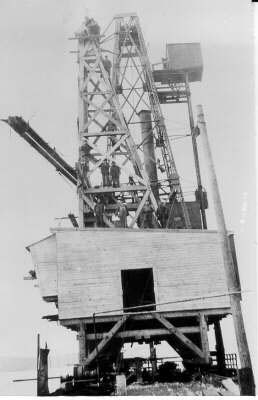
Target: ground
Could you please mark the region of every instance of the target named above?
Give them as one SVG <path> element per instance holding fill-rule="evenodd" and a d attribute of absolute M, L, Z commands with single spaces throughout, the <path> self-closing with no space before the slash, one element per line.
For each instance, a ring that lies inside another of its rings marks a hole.
<path fill-rule="evenodd" d="M 195 396 L 230 396 L 237 395 L 236 392 L 238 388 L 235 384 L 235 393 L 231 392 L 222 385 L 217 386 L 211 383 L 203 383 L 199 381 L 184 383 L 179 382 L 167 383 L 157 383 L 150 385 L 144 385 L 137 383 L 132 384 L 127 387 L 127 395 L 132 396 Z"/>

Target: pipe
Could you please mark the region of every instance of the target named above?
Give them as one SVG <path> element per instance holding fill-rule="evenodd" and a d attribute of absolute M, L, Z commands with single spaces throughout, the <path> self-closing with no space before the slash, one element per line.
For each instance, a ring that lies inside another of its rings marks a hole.
<path fill-rule="evenodd" d="M 148 176 L 150 182 L 151 188 L 156 200 L 159 200 L 158 181 L 156 162 L 155 152 L 154 145 L 154 139 L 152 127 L 151 115 L 151 111 L 147 110 L 141 110 L 138 114 L 140 118 L 141 126 L 142 138 L 142 142 L 144 157 L 144 162 L 145 170 Z"/>

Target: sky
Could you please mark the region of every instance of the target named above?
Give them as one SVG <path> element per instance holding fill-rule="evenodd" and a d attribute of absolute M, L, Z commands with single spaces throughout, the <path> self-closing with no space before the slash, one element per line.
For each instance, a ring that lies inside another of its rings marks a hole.
<path fill-rule="evenodd" d="M 96 19 L 103 28 L 110 22 L 114 14 L 125 12 L 136 12 L 139 17 L 151 61 L 155 63 L 165 56 L 165 43 L 190 42 L 201 42 L 204 70 L 202 82 L 191 85 L 194 114 L 198 103 L 203 105 L 212 150 L 228 229 L 234 231 L 243 295 L 243 310 L 250 349 L 255 362 L 256 340 L 255 207 L 255 141 L 254 118 L 253 15 L 253 7 L 248 0 L 163 0 L 159 1 L 135 0 L 126 1 L 116 0 L 0 0 L 0 51 L 1 55 L 0 72 L 0 119 L 12 115 L 20 115 L 74 166 L 77 155 L 76 120 L 77 116 L 77 72 L 76 55 L 69 52 L 76 49 L 76 43 L 69 39 L 80 26 L 86 14 Z M 71 353 L 77 351 L 77 342 L 74 334 L 55 324 L 40 319 L 42 315 L 56 313 L 55 306 L 42 302 L 38 290 L 31 281 L 22 280 L 32 266 L 32 261 L 25 247 L 49 234 L 49 228 L 58 225 L 57 217 L 62 217 L 73 211 L 77 216 L 77 200 L 75 190 L 36 152 L 5 124 L 0 124 L 0 169 L 2 192 L 0 200 L 2 260 L 0 291 L 2 328 L 0 334 L 0 355 L 34 356 L 36 351 L 36 335 L 39 331 L 43 339 L 47 341 L 54 354 Z M 195 184 L 190 144 L 183 141 L 172 142 L 176 162 L 184 187 Z M 187 131 L 186 108 L 168 105 L 163 108 L 169 132 L 181 133 Z M 223 322 L 227 351 L 235 351 L 236 347 L 232 325 L 230 318 Z M 203 183 L 209 194 L 209 186 L 201 148 L 199 146 Z M 211 196 L 209 198 L 208 225 L 211 229 L 216 227 Z"/>

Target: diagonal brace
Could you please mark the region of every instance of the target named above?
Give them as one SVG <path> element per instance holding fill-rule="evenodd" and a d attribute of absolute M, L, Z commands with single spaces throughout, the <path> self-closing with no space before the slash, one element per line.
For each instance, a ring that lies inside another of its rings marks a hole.
<path fill-rule="evenodd" d="M 159 313 L 153 313 L 153 316 L 163 325 L 185 345 L 185 346 L 199 357 L 203 359 L 205 359 L 205 355 L 201 349 L 197 346 L 189 339 L 178 329 Z"/>
<path fill-rule="evenodd" d="M 84 364 L 85 365 L 87 366 L 92 363 L 97 356 L 106 346 L 110 341 L 116 334 L 122 326 L 126 321 L 128 319 L 129 315 L 124 315 L 121 319 L 116 322 L 116 323 L 108 333 L 100 342 L 96 347 L 89 355 L 86 360 Z"/>

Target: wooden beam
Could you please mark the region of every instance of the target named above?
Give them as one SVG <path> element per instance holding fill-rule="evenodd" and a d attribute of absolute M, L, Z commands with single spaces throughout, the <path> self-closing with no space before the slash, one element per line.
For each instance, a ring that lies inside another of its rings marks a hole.
<path fill-rule="evenodd" d="M 134 216 L 129 226 L 131 228 L 133 227 L 139 216 L 148 198 L 150 194 L 150 190 L 147 190 L 142 199 Z"/>
<path fill-rule="evenodd" d="M 162 316 L 169 318 L 179 318 L 198 317 L 200 311 L 191 310 L 193 311 L 178 311 L 162 312 Z M 207 317 L 212 316 L 217 316 L 223 318 L 230 314 L 230 308 L 218 308 L 214 309 L 206 309 L 202 311 Z M 93 323 L 93 319 L 91 315 L 90 317 L 83 318 L 76 318 L 59 320 L 61 325 L 65 326 L 78 325 L 82 321 L 88 324 Z M 122 314 L 116 315 L 96 315 L 96 323 L 105 323 L 118 321 L 121 318 Z M 154 319 L 153 311 L 151 315 L 148 311 L 148 313 L 136 314 L 130 314 L 130 319 L 134 321 L 138 321 Z M 53 233 L 61 229 L 56 228 Z M 68 229 L 71 230 L 71 228 Z"/>
<path fill-rule="evenodd" d="M 100 132 L 87 132 L 83 133 L 84 138 L 85 137 L 89 137 L 104 136 L 119 136 L 127 134 L 127 131 L 104 131 Z"/>
<path fill-rule="evenodd" d="M 78 334 L 77 337 L 79 344 L 79 363 L 82 364 L 85 362 L 86 358 L 86 337 L 85 326 L 81 321 L 80 325 L 80 329 Z"/>
<path fill-rule="evenodd" d="M 184 345 L 199 357 L 202 358 L 206 358 L 202 350 L 198 347 L 189 339 L 177 328 L 161 315 L 157 313 L 153 313 L 154 317 L 163 325 L 169 330 L 171 334 L 175 335 Z"/>
<path fill-rule="evenodd" d="M 162 336 L 169 335 L 172 333 L 167 329 L 162 328 L 158 329 L 141 329 L 128 331 L 118 332 L 116 335 L 117 338 L 121 338 L 123 339 L 137 337 L 141 337 L 139 338 L 145 337 L 149 338 L 153 336 Z M 180 332 L 185 333 L 196 333 L 200 332 L 200 330 L 198 326 L 187 326 L 185 327 L 181 327 L 177 328 Z M 105 333 L 97 333 L 96 336 L 97 339 L 100 340 L 104 338 L 110 333 L 107 332 L 103 332 Z M 95 339 L 95 335 L 94 333 L 90 333 L 86 335 L 86 339 L 89 340 L 93 340 Z"/>
<path fill-rule="evenodd" d="M 226 369 L 225 362 L 225 352 L 223 338 L 220 323 L 219 319 L 214 322 L 214 330 L 216 342 L 216 354 L 218 370 L 219 374 L 223 375 L 225 372 L 225 367 Z"/>
<path fill-rule="evenodd" d="M 85 190 L 84 192 L 87 194 L 103 193 L 122 192 L 141 191 L 145 191 L 147 188 L 145 186 L 141 185 L 122 185 L 124 186 L 116 187 L 117 188 L 110 186 L 111 187 L 106 187 L 90 188 Z"/>
<path fill-rule="evenodd" d="M 200 328 L 201 340 L 202 346 L 202 350 L 204 353 L 205 356 L 205 360 L 208 364 L 210 361 L 210 356 L 209 345 L 207 329 L 207 323 L 205 315 L 202 313 L 200 313 L 199 318 Z"/>
<path fill-rule="evenodd" d="M 89 355 L 86 360 L 85 359 L 84 365 L 88 366 L 106 346 L 109 342 L 116 334 L 128 318 L 129 317 L 128 315 L 124 315 L 120 320 L 116 322 L 116 323 L 108 333 L 101 341 L 97 346 Z"/>

